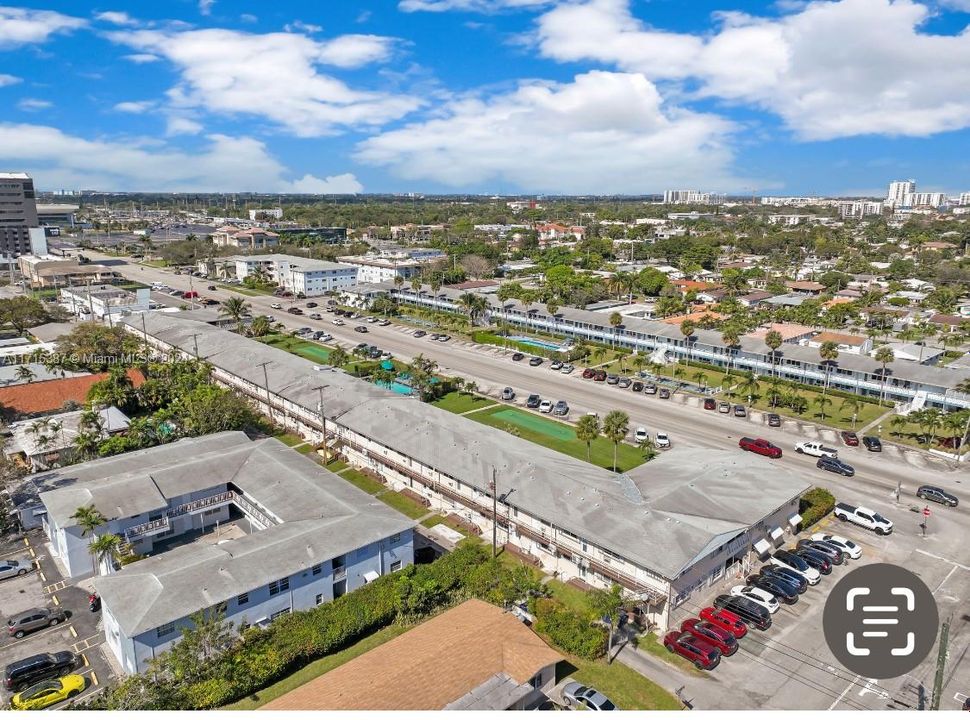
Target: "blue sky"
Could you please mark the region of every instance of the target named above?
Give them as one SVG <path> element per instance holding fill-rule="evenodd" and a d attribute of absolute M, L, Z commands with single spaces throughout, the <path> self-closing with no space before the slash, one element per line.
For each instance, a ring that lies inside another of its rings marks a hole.
<path fill-rule="evenodd" d="M 830 2 L 712 0 L 396 0 L 322 3 L 173 0 L 163 3 L 86 2 L 82 0 L 0 7 L 0 169 L 29 171 L 41 188 L 188 191 L 644 194 L 677 188 L 776 194 L 879 194 L 892 178 L 917 178 L 921 190 L 970 191 L 970 0 L 841 0 Z"/>

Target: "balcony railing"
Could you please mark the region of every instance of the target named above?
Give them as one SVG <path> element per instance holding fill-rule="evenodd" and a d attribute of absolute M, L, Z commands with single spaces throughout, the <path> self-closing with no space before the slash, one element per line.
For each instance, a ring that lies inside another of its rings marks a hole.
<path fill-rule="evenodd" d="M 169 530 L 169 518 L 166 516 L 160 519 L 154 520 L 134 526 L 125 530 L 125 536 L 130 540 L 134 538 L 148 536 Z"/>

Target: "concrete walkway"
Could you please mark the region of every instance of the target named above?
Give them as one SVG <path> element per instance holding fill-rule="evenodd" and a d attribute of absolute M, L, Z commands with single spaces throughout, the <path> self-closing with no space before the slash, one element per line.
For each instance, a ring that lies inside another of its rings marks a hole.
<path fill-rule="evenodd" d="M 857 431 L 859 435 L 863 435 L 872 428 L 877 426 L 882 423 L 895 414 L 895 408 L 890 407 L 887 412 L 881 415 Z"/>
<path fill-rule="evenodd" d="M 676 696 L 680 693 L 679 697 L 689 701 L 694 707 L 698 706 L 697 699 L 693 697 L 693 690 L 692 685 L 699 685 L 700 678 L 691 678 L 681 673 L 675 668 L 643 651 L 636 649 L 630 644 L 625 644 L 615 656 L 614 662 L 620 662 L 657 684 Z"/>

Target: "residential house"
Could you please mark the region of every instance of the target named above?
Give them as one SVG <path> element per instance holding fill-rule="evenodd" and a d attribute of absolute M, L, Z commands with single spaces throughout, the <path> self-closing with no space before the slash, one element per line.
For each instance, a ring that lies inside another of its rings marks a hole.
<path fill-rule="evenodd" d="M 866 354 L 872 350 L 872 337 L 854 335 L 829 331 L 824 331 L 804 340 L 804 344 L 809 347 L 820 348 L 825 342 L 833 342 L 837 345 L 839 353 Z"/>

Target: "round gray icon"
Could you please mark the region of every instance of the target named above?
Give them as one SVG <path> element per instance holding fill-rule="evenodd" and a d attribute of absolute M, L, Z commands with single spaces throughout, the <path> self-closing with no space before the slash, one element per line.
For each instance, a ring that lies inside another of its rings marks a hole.
<path fill-rule="evenodd" d="M 931 591 L 919 577 L 902 567 L 884 563 L 864 566 L 851 571 L 836 584 L 827 598 L 823 614 L 823 630 L 826 642 L 838 661 L 848 670 L 861 676 L 878 680 L 901 676 L 916 668 L 933 648 L 939 625 L 939 613 Z"/>

